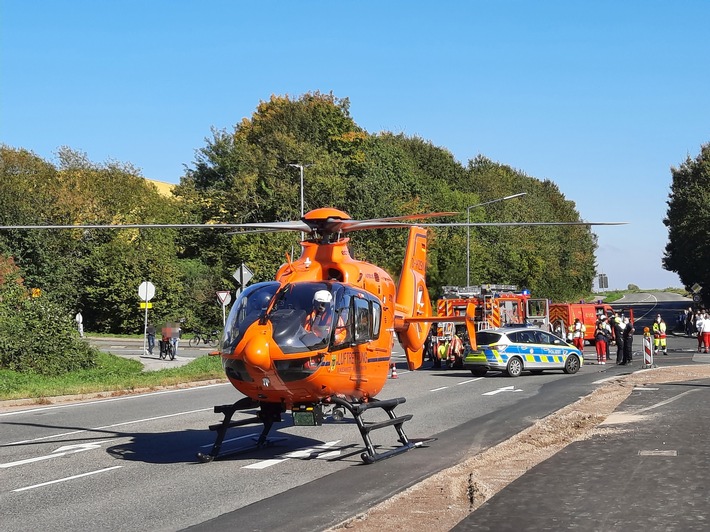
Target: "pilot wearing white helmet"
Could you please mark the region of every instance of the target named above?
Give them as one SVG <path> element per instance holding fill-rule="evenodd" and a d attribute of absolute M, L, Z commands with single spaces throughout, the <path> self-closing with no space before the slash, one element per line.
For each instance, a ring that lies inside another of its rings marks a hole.
<path fill-rule="evenodd" d="M 306 331 L 312 332 L 322 337 L 328 336 L 330 332 L 330 321 L 329 317 L 325 312 L 327 308 L 331 303 L 333 298 L 332 294 L 327 290 L 319 290 L 315 292 L 313 300 L 313 309 L 307 317 L 304 327 Z"/>

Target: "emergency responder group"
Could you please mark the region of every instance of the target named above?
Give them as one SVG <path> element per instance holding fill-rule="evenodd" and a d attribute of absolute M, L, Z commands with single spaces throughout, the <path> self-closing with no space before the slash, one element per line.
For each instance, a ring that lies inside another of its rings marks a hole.
<path fill-rule="evenodd" d="M 691 337 L 697 337 L 697 353 L 708 353 L 710 349 L 710 313 L 703 308 L 694 312 L 690 307 L 685 313 L 685 335 Z"/>
<path fill-rule="evenodd" d="M 631 364 L 633 359 L 633 337 L 635 330 L 632 322 L 626 317 L 616 314 L 608 318 L 605 314 L 600 314 L 596 322 L 594 336 L 598 364 L 605 364 L 609 359 L 611 343 L 615 343 L 617 349 L 616 356 L 616 364 L 621 365 Z"/>

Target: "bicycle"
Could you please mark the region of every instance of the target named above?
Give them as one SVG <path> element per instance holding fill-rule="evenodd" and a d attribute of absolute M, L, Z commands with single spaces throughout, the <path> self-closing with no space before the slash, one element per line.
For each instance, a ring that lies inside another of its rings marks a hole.
<path fill-rule="evenodd" d="M 200 331 L 195 331 L 193 337 L 189 339 L 188 345 L 191 347 L 199 346 L 200 342 L 211 347 L 216 347 L 219 342 L 219 335 L 218 331 L 214 330 L 210 333 L 204 333 Z"/>
<path fill-rule="evenodd" d="M 159 358 L 164 359 L 175 360 L 175 351 L 173 343 L 169 340 L 160 340 L 160 347 Z"/>

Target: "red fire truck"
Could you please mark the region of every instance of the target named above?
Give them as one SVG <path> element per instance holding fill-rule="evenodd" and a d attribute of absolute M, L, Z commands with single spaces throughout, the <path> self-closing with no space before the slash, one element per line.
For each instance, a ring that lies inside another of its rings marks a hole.
<path fill-rule="evenodd" d="M 550 305 L 549 312 L 550 324 L 553 332 L 562 338 L 566 338 L 571 324 L 573 324 L 575 319 L 579 319 L 585 326 L 585 332 L 584 341 L 590 344 L 594 344 L 594 333 L 597 321 L 601 315 L 605 315 L 609 318 L 620 312 L 626 315 L 633 322 L 633 309 L 628 309 L 620 311 L 607 304 L 601 303 L 554 303 Z"/>

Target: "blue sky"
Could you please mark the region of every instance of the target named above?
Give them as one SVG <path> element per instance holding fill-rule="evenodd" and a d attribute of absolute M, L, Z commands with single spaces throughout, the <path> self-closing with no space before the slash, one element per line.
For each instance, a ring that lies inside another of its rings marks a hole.
<path fill-rule="evenodd" d="M 0 0 L 0 142 L 52 160 L 61 145 L 85 152 L 95 162 L 114 160 L 133 163 L 148 178 L 177 183 L 213 127 L 230 129 L 272 94 L 297 96 L 315 90 L 350 99 L 352 119 L 369 132 L 390 131 L 419 136 L 449 150 L 463 164 L 480 154 L 537 178 L 554 180 L 567 198 L 575 202 L 582 218 L 591 221 L 629 221 L 629 226 L 599 228 L 598 271 L 607 274 L 611 288 L 682 286 L 677 276 L 660 267 L 668 232 L 663 224 L 671 179 L 670 168 L 699 153 L 701 145 L 710 141 L 710 41 L 707 28 L 710 1 L 448 1 L 206 1 L 166 0 L 108 2 L 79 1 Z"/>

